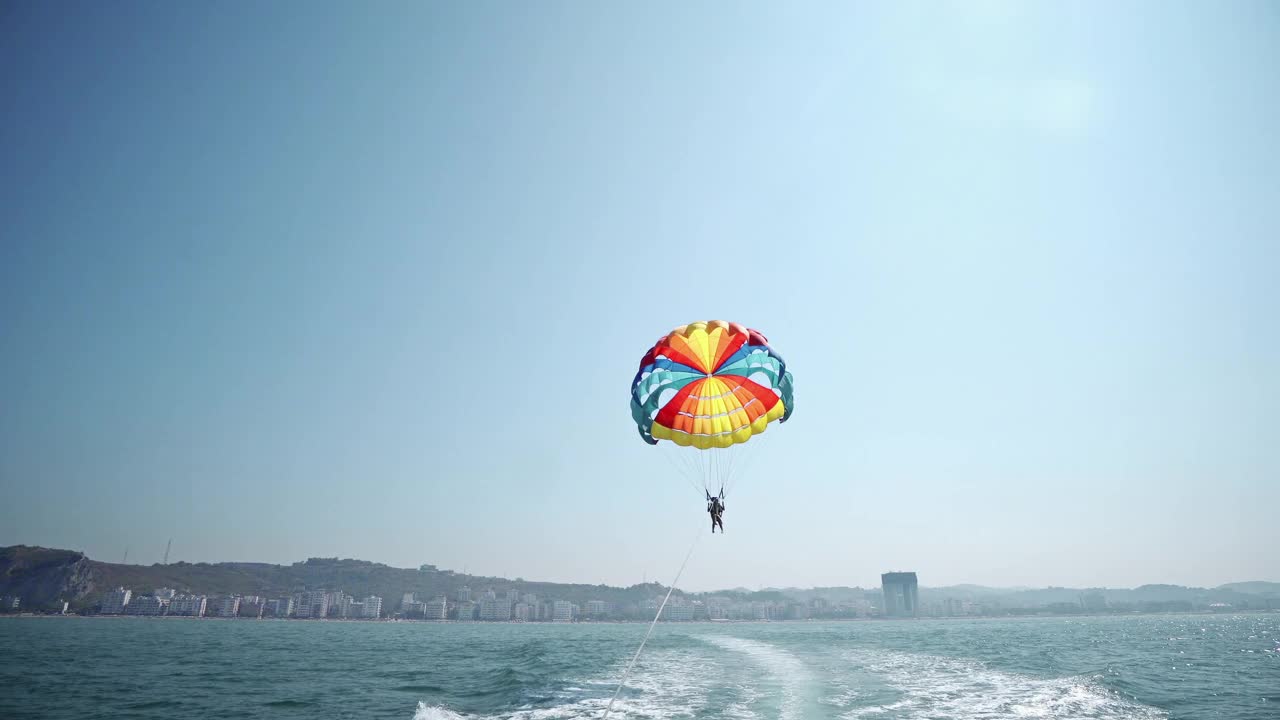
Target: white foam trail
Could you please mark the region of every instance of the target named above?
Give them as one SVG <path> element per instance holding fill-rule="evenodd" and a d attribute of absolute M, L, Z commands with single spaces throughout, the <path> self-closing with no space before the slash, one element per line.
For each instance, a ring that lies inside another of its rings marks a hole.
<path fill-rule="evenodd" d="M 687 650 L 648 652 L 637 663 L 623 693 L 614 706 L 613 716 L 620 718 L 696 718 L 706 715 L 708 693 L 720 678 L 723 668 L 716 666 L 708 657 Z M 579 687 L 567 687 L 563 692 L 562 703 L 553 707 L 523 709 L 504 716 L 502 720 L 568 720 L 600 718 L 608 705 L 610 697 L 625 666 L 620 663 L 608 675 L 571 681 Z M 597 697 L 582 698 L 584 692 L 597 693 Z"/>
<path fill-rule="evenodd" d="M 446 708 L 438 706 L 429 706 L 420 701 L 414 713 L 413 720 L 465 720 L 463 716 Z"/>
<path fill-rule="evenodd" d="M 790 653 L 775 646 L 760 642 L 731 636 L 701 636 L 700 639 L 727 650 L 744 654 L 751 662 L 765 671 L 769 677 L 780 683 L 779 720 L 800 720 L 803 716 L 803 703 L 810 678 L 804 663 Z"/>
<path fill-rule="evenodd" d="M 1130 701 L 1084 678 L 1076 677 L 1046 679 L 995 670 L 978 661 L 883 651 L 860 651 L 846 655 L 848 660 L 880 676 L 902 696 L 891 704 L 850 709 L 842 718 L 892 718 L 896 720 L 1004 720 L 1008 718 L 1042 718 L 1048 720 L 1156 720 L 1167 716 L 1159 709 Z"/>

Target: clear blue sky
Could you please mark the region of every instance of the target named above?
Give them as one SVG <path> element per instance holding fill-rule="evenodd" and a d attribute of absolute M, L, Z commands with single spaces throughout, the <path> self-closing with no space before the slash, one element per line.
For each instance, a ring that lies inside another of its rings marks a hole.
<path fill-rule="evenodd" d="M 885 569 L 917 569 L 924 584 L 1117 585 L 1280 579 L 1280 72 L 1280 10 L 1274 2 L 694 4 L 542 3 L 4 3 L 0 10 L 0 541 L 82 549 L 100 559 L 158 562 L 171 536 L 174 559 L 291 561 L 329 555 L 542 579 L 618 583 L 669 578 L 704 515 L 700 500 L 631 425 L 626 394 L 639 357 L 663 331 L 695 319 L 728 318 L 764 330 L 796 374 L 795 418 L 771 431 L 728 505 L 728 536 L 702 539 L 683 586 L 873 584 Z"/>

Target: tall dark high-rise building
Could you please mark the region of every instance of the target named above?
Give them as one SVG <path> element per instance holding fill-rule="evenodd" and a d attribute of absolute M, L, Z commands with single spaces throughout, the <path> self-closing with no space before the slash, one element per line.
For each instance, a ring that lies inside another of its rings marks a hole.
<path fill-rule="evenodd" d="M 890 617 L 915 617 L 918 612 L 918 584 L 916 572 L 891 572 L 882 574 L 882 588 L 884 600 L 883 615 Z"/>

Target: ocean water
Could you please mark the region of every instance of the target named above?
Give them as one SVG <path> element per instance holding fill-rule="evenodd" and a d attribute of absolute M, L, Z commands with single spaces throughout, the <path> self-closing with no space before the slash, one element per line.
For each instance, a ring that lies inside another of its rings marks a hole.
<path fill-rule="evenodd" d="M 1004 619 L 658 625 L 615 709 L 615 718 L 942 720 L 1020 718 L 1131 720 L 1195 718 L 1241 720 L 1280 720 L 1280 614 Z M 0 620 L 0 719 L 158 718 L 386 718 L 400 720 L 548 720 L 599 717 L 646 627 L 640 624 L 441 624 L 105 618 L 19 618 Z"/>

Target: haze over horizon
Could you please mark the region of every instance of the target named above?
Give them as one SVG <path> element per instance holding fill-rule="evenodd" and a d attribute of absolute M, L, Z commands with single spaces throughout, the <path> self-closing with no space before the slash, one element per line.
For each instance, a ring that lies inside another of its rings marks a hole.
<path fill-rule="evenodd" d="M 0 8 L 0 216 L 0 542 L 82 550 L 98 561 L 158 562 L 172 536 L 172 560 L 290 562 L 330 556 L 540 580 L 621 585 L 670 579 L 706 515 L 700 497 L 635 433 L 625 394 L 640 357 L 661 333 L 690 321 L 726 318 L 764 331 L 796 376 L 795 417 L 754 440 L 753 461 L 728 500 L 725 536 L 702 537 L 679 586 L 689 589 L 866 585 L 886 570 L 916 570 L 923 585 L 1122 587 L 1280 579 L 1280 372 L 1280 142 L 1280 10 L 1273 4 L 900 3 L 642 7 L 481 3 L 318 7 L 303 15 L 286 5 L 5 5 Z"/>

